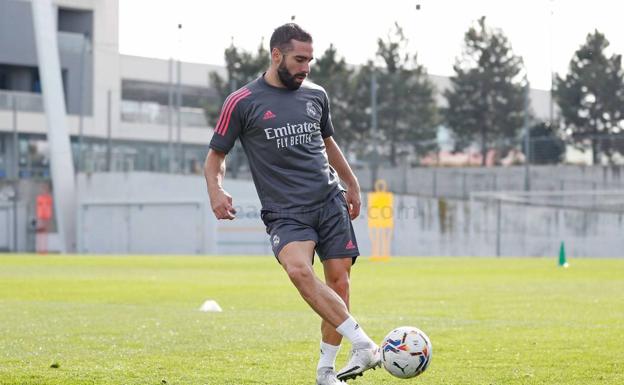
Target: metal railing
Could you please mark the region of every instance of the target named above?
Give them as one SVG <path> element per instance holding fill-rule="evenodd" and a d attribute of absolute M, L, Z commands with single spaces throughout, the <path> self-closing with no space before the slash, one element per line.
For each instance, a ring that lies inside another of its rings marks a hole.
<path fill-rule="evenodd" d="M 37 93 L 24 92 L 18 91 L 6 91 L 0 90 L 0 110 L 12 110 L 14 101 L 16 104 L 16 108 L 18 111 L 37 112 L 42 112 L 44 111 L 42 95 Z"/>
<path fill-rule="evenodd" d="M 169 107 L 154 103 L 122 100 L 121 105 L 121 119 L 125 122 L 166 125 L 169 124 Z M 12 110 L 14 101 L 16 104 L 16 110 L 24 112 L 44 112 L 43 99 L 41 94 L 28 92 L 0 90 L 0 110 Z M 208 127 L 208 123 L 203 109 L 199 108 L 185 107 L 180 108 L 180 124 L 184 127 Z M 172 108 L 171 115 L 171 122 L 174 127 L 177 123 L 177 111 Z"/>
<path fill-rule="evenodd" d="M 170 110 L 168 106 L 161 105 L 157 103 L 149 102 L 143 102 L 127 100 L 122 100 L 121 105 L 121 120 L 125 122 L 164 125 L 168 125 L 171 118 L 171 125 L 177 125 L 177 112 L 174 107 Z M 203 109 L 199 108 L 185 107 L 180 108 L 180 125 L 186 127 L 208 127 L 206 117 Z"/>

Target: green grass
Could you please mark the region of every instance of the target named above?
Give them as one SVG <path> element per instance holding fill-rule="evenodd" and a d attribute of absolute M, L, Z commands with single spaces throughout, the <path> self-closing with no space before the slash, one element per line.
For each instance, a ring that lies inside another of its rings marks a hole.
<path fill-rule="evenodd" d="M 233 384 L 314 384 L 319 335 L 319 318 L 307 308 L 272 257 L 206 257 L 0 256 L 0 384 Z M 388 263 L 373 263 L 361 258 L 353 269 L 352 304 L 354 315 L 377 342 L 395 326 L 414 325 L 427 332 L 433 343 L 432 364 L 422 376 L 408 381 L 395 379 L 381 369 L 359 378 L 354 384 L 580 384 L 624 384 L 624 260 L 572 260 L 569 270 L 557 268 L 555 259 L 424 258 L 396 258 Z M 205 299 L 216 299 L 224 309 L 224 313 L 202 313 L 197 310 Z M 339 367 L 345 360 L 349 346 L 345 344 L 339 356 Z"/>

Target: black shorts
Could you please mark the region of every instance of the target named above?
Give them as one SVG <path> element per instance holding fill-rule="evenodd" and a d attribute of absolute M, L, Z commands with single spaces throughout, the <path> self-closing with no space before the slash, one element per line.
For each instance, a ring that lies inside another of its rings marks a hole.
<path fill-rule="evenodd" d="M 269 235 L 273 253 L 277 257 L 284 246 L 291 242 L 311 240 L 316 243 L 315 250 L 321 260 L 340 258 L 352 258 L 354 264 L 359 252 L 353 228 L 349 215 L 346 201 L 343 192 L 338 192 L 319 209 L 299 212 L 278 212 L 262 210 L 261 216 Z"/>

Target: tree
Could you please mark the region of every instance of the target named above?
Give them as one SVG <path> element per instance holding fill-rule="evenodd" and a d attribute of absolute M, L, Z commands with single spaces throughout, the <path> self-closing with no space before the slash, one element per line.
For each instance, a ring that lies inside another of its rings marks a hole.
<path fill-rule="evenodd" d="M 399 25 L 395 23 L 395 27 L 392 33 L 385 39 L 378 39 L 377 57 L 383 64 L 382 68 L 376 69 L 378 110 L 378 127 L 388 142 L 390 149 L 390 161 L 393 165 L 397 165 L 397 148 L 408 146 L 421 153 L 437 148 L 436 138 L 437 132 L 437 108 L 434 97 L 434 87 L 427 75 L 425 68 L 417 62 L 417 55 L 407 52 L 407 45 L 408 41 Z"/>
<path fill-rule="evenodd" d="M 373 72 L 375 68 L 373 63 L 370 60 L 367 65 L 358 67 L 354 72 L 351 78 L 349 87 L 348 102 L 349 107 L 347 115 L 347 119 L 353 130 L 358 132 L 360 140 L 353 143 L 351 148 L 355 148 L 355 151 L 361 155 L 367 157 L 374 155 L 369 152 L 370 146 L 375 144 L 371 130 L 372 126 L 371 119 L 371 80 Z M 367 160 L 376 162 L 377 160 L 369 159 Z"/>
<path fill-rule="evenodd" d="M 219 73 L 214 71 L 209 74 L 210 83 L 216 89 L 219 96 L 219 103 L 206 105 L 206 113 L 210 122 L 216 124 L 222 104 L 230 93 L 255 79 L 269 67 L 270 63 L 270 53 L 264 47 L 263 41 L 261 41 L 256 52 L 254 53 L 241 50 L 232 43 L 224 52 L 227 78 L 223 78 Z"/>
<path fill-rule="evenodd" d="M 463 149 L 476 142 L 480 143 L 482 155 L 482 165 L 485 165 L 488 148 L 508 142 L 516 138 L 523 125 L 525 110 L 525 93 L 528 88 L 526 78 L 522 76 L 523 68 L 522 58 L 513 54 L 511 45 L 502 31 L 487 28 L 484 17 L 480 17 L 477 25 L 470 28 L 466 33 L 464 39 L 465 47 L 462 57 L 457 59 L 454 67 L 455 75 L 451 77 L 451 88 L 444 93 L 448 103 L 444 113 L 446 123 L 453 132 L 457 149 Z"/>
<path fill-rule="evenodd" d="M 583 148 L 591 147 L 593 154 L 593 164 L 599 163 L 599 156 L 604 153 L 611 163 L 613 155 L 621 150 L 615 145 L 616 141 L 606 140 L 611 136 L 619 133 L 624 130 L 624 74 L 621 55 L 606 56 L 604 51 L 610 45 L 605 35 L 597 31 L 587 35 L 585 43 L 576 51 L 570 62 L 568 73 L 564 78 L 557 76 L 555 82 L 555 90 L 554 94 L 561 111 L 564 125 L 578 147 Z"/>
<path fill-rule="evenodd" d="M 330 103 L 332 120 L 336 129 L 334 137 L 346 153 L 349 151 L 357 141 L 362 140 L 364 132 L 358 129 L 350 118 L 350 113 L 353 109 L 350 104 L 351 94 L 351 79 L 353 75 L 353 70 L 349 68 L 344 58 L 338 58 L 337 49 L 332 44 L 315 62 L 310 74 L 310 78 L 318 84 L 324 87 L 328 94 Z"/>
<path fill-rule="evenodd" d="M 563 140 L 557 136 L 555 128 L 544 122 L 539 122 L 530 127 L 529 146 L 529 157 L 528 161 L 532 164 L 556 164 L 560 163 L 565 152 L 565 144 Z M 527 154 L 524 138 L 523 135 L 522 146 L 522 150 L 524 154 Z"/>

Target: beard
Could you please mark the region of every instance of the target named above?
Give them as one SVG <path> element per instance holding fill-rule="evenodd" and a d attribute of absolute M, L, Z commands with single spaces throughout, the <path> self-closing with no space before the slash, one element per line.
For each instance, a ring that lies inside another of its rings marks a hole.
<path fill-rule="evenodd" d="M 283 85 L 288 89 L 293 91 L 299 89 L 302 83 L 297 82 L 296 79 L 297 76 L 306 76 L 306 73 L 299 73 L 292 75 L 287 69 L 283 58 L 282 61 L 278 67 L 277 72 L 279 78 Z"/>

